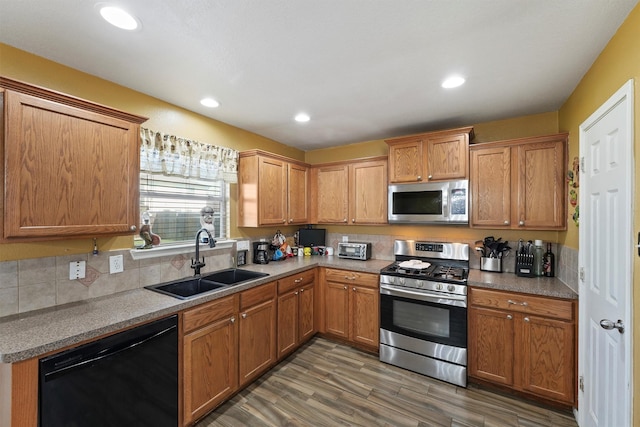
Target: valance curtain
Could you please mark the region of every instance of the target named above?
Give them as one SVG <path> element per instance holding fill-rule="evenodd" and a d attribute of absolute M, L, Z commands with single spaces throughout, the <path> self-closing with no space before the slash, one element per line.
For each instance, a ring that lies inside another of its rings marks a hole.
<path fill-rule="evenodd" d="M 140 170 L 148 172 L 182 176 L 189 178 L 212 179 L 222 179 L 228 183 L 237 183 L 238 151 L 228 148 L 211 145 L 200 142 L 158 132 L 141 127 Z"/>

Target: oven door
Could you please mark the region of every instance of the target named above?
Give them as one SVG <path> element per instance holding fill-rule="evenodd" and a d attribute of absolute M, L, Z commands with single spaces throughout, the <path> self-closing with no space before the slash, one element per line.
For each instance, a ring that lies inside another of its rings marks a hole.
<path fill-rule="evenodd" d="M 381 284 L 380 291 L 381 295 L 380 304 L 380 328 L 402 335 L 425 341 L 463 348 L 467 348 L 467 321 L 466 296 L 451 295 L 419 290 L 414 290 L 385 284 Z"/>

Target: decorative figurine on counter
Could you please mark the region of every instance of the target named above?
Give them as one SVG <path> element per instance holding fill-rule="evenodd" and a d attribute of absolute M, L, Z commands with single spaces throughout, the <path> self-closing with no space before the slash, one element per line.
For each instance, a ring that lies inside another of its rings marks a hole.
<path fill-rule="evenodd" d="M 153 233 L 151 229 L 151 220 L 149 212 L 145 211 L 142 215 L 142 219 L 143 225 L 141 226 L 139 235 L 144 240 L 144 245 L 137 249 L 147 249 L 160 245 L 161 239 L 159 235 Z"/>
<path fill-rule="evenodd" d="M 200 223 L 201 227 L 209 231 L 213 237 L 215 236 L 214 215 L 214 211 L 213 207 L 209 206 L 204 206 L 200 212 Z M 208 238 L 205 233 L 205 235 L 201 235 L 201 243 L 208 243 Z"/>

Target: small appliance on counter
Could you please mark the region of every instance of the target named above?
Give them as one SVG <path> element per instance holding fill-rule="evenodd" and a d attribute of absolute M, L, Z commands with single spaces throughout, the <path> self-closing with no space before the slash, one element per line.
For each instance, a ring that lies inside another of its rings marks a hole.
<path fill-rule="evenodd" d="M 259 241 L 257 242 L 253 242 L 253 264 L 268 264 L 271 257 L 270 252 L 270 246 L 269 242 L 263 241 Z"/>
<path fill-rule="evenodd" d="M 338 242 L 338 257 L 342 258 L 360 260 L 367 260 L 371 258 L 372 244 L 368 242 Z"/>

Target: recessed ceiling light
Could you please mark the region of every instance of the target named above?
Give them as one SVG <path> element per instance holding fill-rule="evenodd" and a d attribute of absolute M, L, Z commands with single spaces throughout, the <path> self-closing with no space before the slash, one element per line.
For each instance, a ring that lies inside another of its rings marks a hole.
<path fill-rule="evenodd" d="M 210 98 L 203 98 L 200 102 L 202 105 L 211 108 L 215 108 L 219 106 L 220 105 L 219 102 L 214 99 Z"/>
<path fill-rule="evenodd" d="M 128 13 L 122 9 L 111 5 L 101 4 L 99 8 L 100 15 L 108 22 L 113 25 L 119 28 L 126 30 L 134 30 L 138 28 L 140 24 L 138 20 L 133 16 Z"/>
<path fill-rule="evenodd" d="M 295 120 L 298 122 L 307 122 L 310 120 L 310 116 L 308 114 L 302 113 L 300 113 L 295 116 Z"/>
<path fill-rule="evenodd" d="M 465 79 L 463 77 L 459 76 L 451 76 L 443 81 L 442 86 L 444 88 L 448 88 L 446 89 L 458 87 L 465 83 Z"/>

